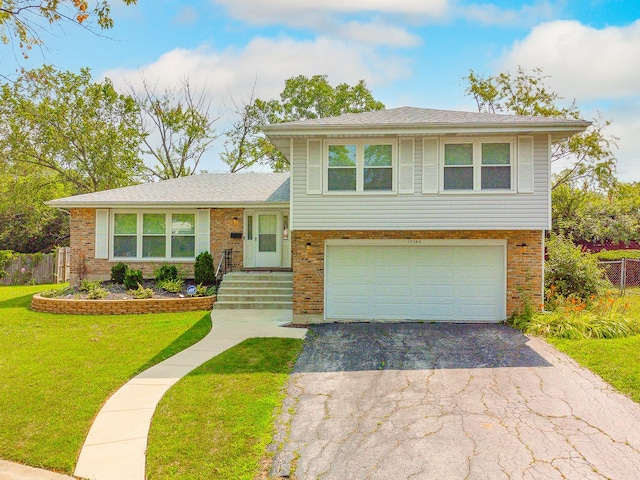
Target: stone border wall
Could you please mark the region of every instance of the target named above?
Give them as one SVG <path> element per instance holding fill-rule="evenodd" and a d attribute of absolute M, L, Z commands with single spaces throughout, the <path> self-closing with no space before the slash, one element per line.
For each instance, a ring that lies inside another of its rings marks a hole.
<path fill-rule="evenodd" d="M 158 298 L 142 299 L 108 300 L 69 299 L 59 298 L 46 298 L 37 294 L 32 297 L 31 309 L 35 311 L 49 313 L 93 315 L 98 314 L 105 314 L 109 315 L 120 314 L 168 313 L 204 310 L 211 310 L 216 296 L 180 298 Z"/>

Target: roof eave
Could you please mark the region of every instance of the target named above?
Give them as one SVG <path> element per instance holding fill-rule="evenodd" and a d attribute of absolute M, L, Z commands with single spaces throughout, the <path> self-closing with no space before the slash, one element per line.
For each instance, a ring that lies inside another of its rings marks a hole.
<path fill-rule="evenodd" d="M 441 124 L 419 125 L 412 124 L 402 125 L 374 125 L 370 126 L 354 125 L 335 125 L 330 126 L 298 125 L 285 128 L 277 128 L 281 125 L 276 124 L 263 127 L 264 133 L 269 137 L 315 136 L 320 135 L 327 136 L 350 135 L 425 135 L 499 133 L 563 133 L 570 135 L 581 132 L 592 124 L 587 121 L 579 121 L 569 124 L 560 122 L 556 123 L 533 124 L 529 123 L 497 124 L 484 124 L 480 125 L 468 124 Z"/>
<path fill-rule="evenodd" d="M 129 209 L 144 208 L 152 209 L 157 208 L 171 208 L 175 209 L 184 208 L 253 208 L 259 206 L 277 207 L 282 206 L 288 206 L 290 202 L 286 201 L 269 202 L 265 201 L 245 202 L 172 202 L 167 201 L 159 202 L 142 201 L 138 202 L 126 201 L 108 201 L 70 202 L 58 202 L 55 200 L 44 202 L 48 206 L 65 210 L 73 208 L 125 208 Z"/>

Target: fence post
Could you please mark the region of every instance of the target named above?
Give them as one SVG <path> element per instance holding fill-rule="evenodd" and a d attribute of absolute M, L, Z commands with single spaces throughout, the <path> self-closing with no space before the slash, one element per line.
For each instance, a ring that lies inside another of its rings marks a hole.
<path fill-rule="evenodd" d="M 623 295 L 626 287 L 626 258 L 622 258 L 621 269 L 621 273 L 620 286 L 621 290 L 620 294 Z"/>

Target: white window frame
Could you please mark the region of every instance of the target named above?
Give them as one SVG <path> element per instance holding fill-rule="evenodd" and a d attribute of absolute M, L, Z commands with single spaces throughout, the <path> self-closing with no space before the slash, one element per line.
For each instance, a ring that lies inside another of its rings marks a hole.
<path fill-rule="evenodd" d="M 325 141 L 323 147 L 323 193 L 329 195 L 388 195 L 397 193 L 398 159 L 398 144 L 397 139 L 375 138 L 369 139 L 333 139 Z M 369 167 L 365 167 L 364 162 L 364 145 L 391 145 L 392 153 L 392 161 L 391 165 L 392 173 L 391 189 L 387 190 L 364 190 L 364 169 Z M 334 145 L 356 145 L 356 190 L 329 190 L 328 180 L 329 164 L 329 148 Z"/>
<path fill-rule="evenodd" d="M 515 137 L 493 137 L 489 138 L 485 137 L 450 137 L 441 139 L 439 156 L 441 160 L 439 167 L 440 180 L 439 185 L 440 193 L 450 194 L 473 193 L 491 194 L 500 193 L 516 193 L 515 187 L 517 183 L 516 160 L 516 154 L 517 142 Z M 508 189 L 481 189 L 482 171 L 482 145 L 491 143 L 508 143 L 510 147 L 510 186 Z M 445 173 L 445 145 L 450 144 L 473 144 L 472 165 L 473 171 L 473 189 L 445 189 L 444 179 Z"/>
<path fill-rule="evenodd" d="M 198 255 L 198 210 L 131 210 L 119 209 L 110 211 L 109 220 L 109 226 L 110 230 L 109 239 L 109 261 L 116 261 L 139 262 L 191 262 L 195 261 L 195 257 L 171 257 L 171 241 L 173 236 L 171 233 L 171 219 L 173 214 L 190 214 L 194 216 L 194 234 L 190 235 L 194 237 L 194 255 Z M 164 214 L 166 219 L 165 226 L 165 257 L 143 257 L 142 254 L 144 233 L 143 232 L 143 214 Z M 137 257 L 114 257 L 114 250 L 115 223 L 115 214 L 137 214 L 136 243 Z"/>

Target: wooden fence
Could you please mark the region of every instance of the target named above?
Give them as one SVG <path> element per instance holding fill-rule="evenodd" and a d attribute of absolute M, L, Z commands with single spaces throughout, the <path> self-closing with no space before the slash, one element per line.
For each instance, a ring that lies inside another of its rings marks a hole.
<path fill-rule="evenodd" d="M 5 273 L 0 279 L 0 285 L 21 285 L 32 284 L 63 283 L 69 281 L 70 260 L 69 247 L 60 247 L 55 253 L 47 254 L 17 254 L 4 269 Z"/>

